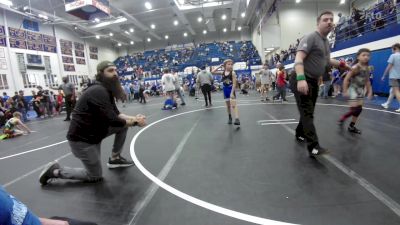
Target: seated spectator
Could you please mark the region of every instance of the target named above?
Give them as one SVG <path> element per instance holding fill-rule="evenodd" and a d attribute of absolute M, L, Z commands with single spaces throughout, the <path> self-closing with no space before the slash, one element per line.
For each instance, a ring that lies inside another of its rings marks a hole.
<path fill-rule="evenodd" d="M 94 223 L 88 222 L 84 222 L 76 220 L 65 218 L 57 217 L 61 219 L 52 219 L 40 218 L 30 211 L 27 206 L 10 194 L 0 186 L 0 225 L 14 225 L 18 224 L 27 225 L 97 225 Z"/>

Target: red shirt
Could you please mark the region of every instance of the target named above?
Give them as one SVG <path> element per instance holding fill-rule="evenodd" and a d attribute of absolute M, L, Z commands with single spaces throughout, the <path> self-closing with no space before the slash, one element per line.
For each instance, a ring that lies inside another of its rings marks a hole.
<path fill-rule="evenodd" d="M 286 85 L 286 76 L 285 72 L 281 71 L 278 72 L 277 81 L 277 86 L 282 87 Z"/>
<path fill-rule="evenodd" d="M 57 101 L 58 103 L 62 103 L 63 101 L 63 96 L 60 94 L 61 95 L 57 95 Z"/>

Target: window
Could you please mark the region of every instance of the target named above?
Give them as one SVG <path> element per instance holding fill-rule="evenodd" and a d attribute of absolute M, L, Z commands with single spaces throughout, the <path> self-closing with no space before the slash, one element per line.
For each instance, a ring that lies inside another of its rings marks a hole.
<path fill-rule="evenodd" d="M 7 79 L 7 75 L 5 74 L 0 74 L 0 89 L 9 89 L 9 87 Z"/>

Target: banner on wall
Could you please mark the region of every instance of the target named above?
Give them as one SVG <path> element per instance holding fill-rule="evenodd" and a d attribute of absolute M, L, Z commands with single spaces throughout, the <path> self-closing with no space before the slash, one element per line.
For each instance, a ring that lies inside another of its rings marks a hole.
<path fill-rule="evenodd" d="M 96 54 L 90 54 L 90 59 L 98 60 L 98 55 Z"/>
<path fill-rule="evenodd" d="M 43 51 L 43 44 L 34 42 L 29 42 L 28 40 L 27 45 L 27 49 L 31 50 L 42 51 Z"/>
<path fill-rule="evenodd" d="M 5 37 L 0 37 L 0 46 L 7 47 L 7 42 Z"/>
<path fill-rule="evenodd" d="M 72 57 L 72 49 L 70 48 L 61 47 L 61 53 L 64 55 L 71 55 Z"/>
<path fill-rule="evenodd" d="M 44 44 L 43 47 L 43 51 L 48 52 L 56 53 L 57 51 L 57 50 L 56 46 L 53 46 Z"/>
<path fill-rule="evenodd" d="M 74 44 L 75 50 L 79 50 L 83 51 L 84 49 L 84 44 L 78 42 L 74 42 Z"/>
<path fill-rule="evenodd" d="M 77 64 L 86 65 L 85 59 L 83 58 L 76 58 L 76 62 Z"/>
<path fill-rule="evenodd" d="M 71 41 L 60 39 L 60 46 L 66 48 L 71 48 L 72 50 L 72 41 Z"/>
<path fill-rule="evenodd" d="M 80 57 L 84 58 L 85 56 L 83 51 L 75 50 L 75 55 L 76 57 Z"/>
<path fill-rule="evenodd" d="M 89 51 L 92 53 L 98 53 L 98 48 L 94 46 L 89 46 Z"/>
<path fill-rule="evenodd" d="M 0 26 L 0 36 L 5 36 L 6 35 L 5 28 L 4 26 Z"/>
<path fill-rule="evenodd" d="M 43 42 L 42 38 L 42 34 L 29 31 L 26 32 L 27 36 L 27 40 L 29 41 L 36 42 Z"/>
<path fill-rule="evenodd" d="M 53 46 L 56 46 L 56 41 L 55 37 L 43 34 L 42 35 L 42 39 L 44 44 L 49 44 Z"/>
<path fill-rule="evenodd" d="M 22 29 L 15 28 L 9 27 L 9 32 L 10 38 L 25 40 L 26 38 L 26 31 Z"/>
<path fill-rule="evenodd" d="M 73 64 L 74 63 L 73 58 L 74 57 L 62 56 L 62 62 L 65 63 Z"/>
<path fill-rule="evenodd" d="M 10 43 L 10 47 L 15 48 L 25 49 L 27 48 L 26 43 L 26 41 L 24 40 L 20 40 L 12 38 L 9 39 Z"/>
<path fill-rule="evenodd" d="M 74 72 L 75 70 L 75 66 L 73 65 L 67 64 L 63 64 L 64 68 L 64 71 Z"/>

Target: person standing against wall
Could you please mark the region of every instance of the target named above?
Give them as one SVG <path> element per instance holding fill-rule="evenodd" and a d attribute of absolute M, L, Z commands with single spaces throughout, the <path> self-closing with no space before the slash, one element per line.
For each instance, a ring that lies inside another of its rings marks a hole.
<path fill-rule="evenodd" d="M 63 121 L 70 121 L 71 119 L 71 113 L 74 107 L 76 99 L 75 87 L 73 83 L 69 82 L 69 78 L 67 77 L 63 77 L 62 80 L 63 82 L 64 83 L 59 86 L 59 90 L 62 90 L 64 94 L 65 103 L 67 114 L 66 119 Z"/>

